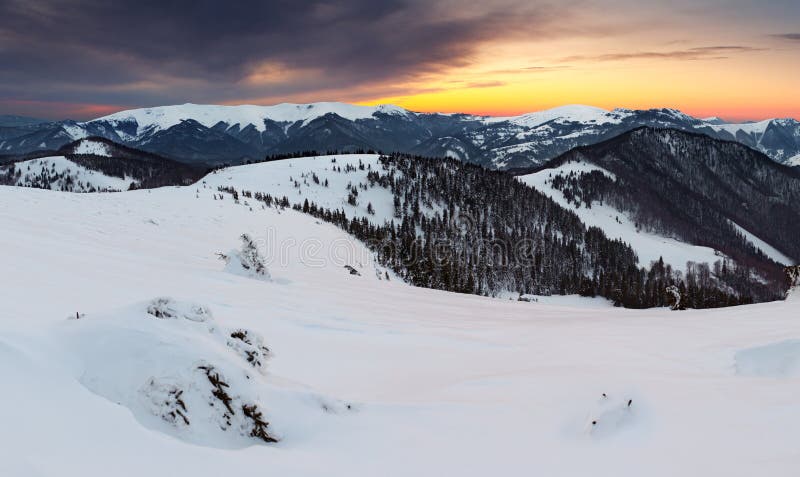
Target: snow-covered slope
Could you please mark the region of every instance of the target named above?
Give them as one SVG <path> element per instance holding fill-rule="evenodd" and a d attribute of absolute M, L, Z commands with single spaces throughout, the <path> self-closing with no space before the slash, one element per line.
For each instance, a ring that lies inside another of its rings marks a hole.
<path fill-rule="evenodd" d="M 87 139 L 83 139 L 74 146 L 73 151 L 74 154 L 82 154 L 106 157 L 111 157 L 108 145 L 97 140 Z"/>
<path fill-rule="evenodd" d="M 794 260 L 782 253 L 774 247 L 747 230 L 732 221 L 731 223 L 738 231 L 747 238 L 748 241 L 770 258 L 776 262 L 785 265 L 794 265 Z"/>
<path fill-rule="evenodd" d="M 321 156 L 301 158 L 226 168 L 211 174 L 203 180 L 215 190 L 219 187 L 233 187 L 238 190 L 269 193 L 278 198 L 287 196 L 291 204 L 301 204 L 306 199 L 322 207 L 334 210 L 344 210 L 348 217 L 369 217 L 377 223 L 392 219 L 394 210 L 392 193 L 387 189 L 375 187 L 359 191 L 359 198 L 356 206 L 347 203 L 348 187 L 368 182 L 367 175 L 370 170 L 377 170 L 380 155 L 355 154 L 353 155 Z M 366 210 L 370 203 L 375 212 L 372 216 Z"/>
<path fill-rule="evenodd" d="M 4 397 L 0 412 L 0 475 L 30 477 L 106 475 L 111 468 L 116 476 L 169 475 L 213 476 L 264 473 L 289 476 L 530 475 L 703 476 L 710 474 L 792 476 L 800 464 L 793 434 L 800 420 L 795 408 L 800 382 L 789 373 L 778 378 L 737 372 L 759 360 L 767 367 L 777 354 L 791 360 L 797 348 L 779 343 L 800 339 L 796 305 L 782 302 L 706 311 L 631 310 L 508 301 L 415 288 L 381 278 L 366 249 L 333 226 L 290 210 L 262 209 L 246 201 L 216 200 L 215 180 L 245 181 L 249 176 L 230 169 L 196 186 L 96 196 L 0 186 L 0 247 L 7 252 L 0 281 L 3 297 L 0 318 L 0 367 Z M 263 281 L 228 272 L 215 253 L 238 247 L 242 233 L 248 233 L 257 241 L 273 278 Z M 278 443 L 265 445 L 248 434 L 242 405 L 257 403 Z M 251 344 L 260 336 L 270 355 L 264 374 L 253 367 L 234 330 L 246 330 Z M 205 369 L 213 365 L 234 410 L 229 421 Z M 148 312 L 157 297 L 171 296 L 166 314 Z M 744 350 L 775 344 L 769 353 L 739 355 Z M 169 414 L 182 408 L 191 424 Z M 362 275 L 349 275 L 342 264 L 354 265 Z"/>
<path fill-rule="evenodd" d="M 630 115 L 631 111 L 621 110 L 616 110 L 610 111 L 600 108 L 582 105 L 567 105 L 536 112 L 528 113 L 522 115 L 509 117 L 486 117 L 482 120 L 487 124 L 491 124 L 501 122 L 508 122 L 516 125 L 528 127 L 535 127 L 551 121 L 556 121 L 562 123 L 572 123 L 595 124 L 619 123 L 621 119 Z"/>
<path fill-rule="evenodd" d="M 721 254 L 711 248 L 692 245 L 642 230 L 637 229 L 634 222 L 624 213 L 607 204 L 594 203 L 591 208 L 577 207 L 566 199 L 562 191 L 555 189 L 552 185 L 552 177 L 561 174 L 566 176 L 573 172 L 578 174 L 595 170 L 601 171 L 611 179 L 615 179 L 613 174 L 597 166 L 584 162 L 570 162 L 554 168 L 544 169 L 538 172 L 517 177 L 520 181 L 538 190 L 551 198 L 564 207 L 575 212 L 586 225 L 599 227 L 611 238 L 620 239 L 631 245 L 638 255 L 642 265 L 647 265 L 661 258 L 676 269 L 683 270 L 687 261 L 713 263 L 721 258 Z"/>
<path fill-rule="evenodd" d="M 363 106 L 331 102 L 305 104 L 283 103 L 271 106 L 243 105 L 234 106 L 186 104 L 129 110 L 116 113 L 96 119 L 97 122 L 107 121 L 113 123 L 135 121 L 138 126 L 138 134 L 168 129 L 187 119 L 192 119 L 209 128 L 219 123 L 225 123 L 229 126 L 238 126 L 244 128 L 251 125 L 261 132 L 265 130 L 265 119 L 281 123 L 307 122 L 327 114 L 335 114 L 349 120 L 367 119 L 378 113 L 404 115 L 413 114 L 395 105 Z"/>
<path fill-rule="evenodd" d="M 128 190 L 132 183 L 138 182 L 130 178 L 112 177 L 97 171 L 88 169 L 62 156 L 50 156 L 16 163 L 7 166 L 6 173 L 16 178 L 14 183 L 19 186 L 27 187 L 48 188 L 54 190 L 72 192 L 115 192 Z M 93 146 L 105 146 L 100 143 L 90 143 L 84 149 L 86 154 L 97 154 L 101 151 Z M 84 147 L 85 141 L 78 147 Z"/>

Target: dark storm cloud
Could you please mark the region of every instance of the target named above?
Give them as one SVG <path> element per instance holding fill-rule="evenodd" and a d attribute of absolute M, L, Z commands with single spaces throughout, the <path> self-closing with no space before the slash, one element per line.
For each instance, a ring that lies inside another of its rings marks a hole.
<path fill-rule="evenodd" d="M 246 97 L 276 96 L 401 81 L 448 67 L 467 64 L 475 46 L 487 40 L 516 35 L 543 36 L 552 22 L 566 14 L 567 7 L 553 7 L 522 0 L 504 0 L 482 8 L 448 0 L 429 1 L 415 0 L 278 1 L 245 0 L 232 2 L 198 0 L 117 2 L 96 0 L 2 0 L 0 10 L 0 101 L 22 100 L 144 105 L 188 100 L 203 101 L 223 101 Z M 290 74 L 265 84 L 245 79 L 265 63 Z"/>
<path fill-rule="evenodd" d="M 771 35 L 775 38 L 792 41 L 799 41 L 800 43 L 800 33 L 785 33 L 781 34 L 777 34 Z"/>

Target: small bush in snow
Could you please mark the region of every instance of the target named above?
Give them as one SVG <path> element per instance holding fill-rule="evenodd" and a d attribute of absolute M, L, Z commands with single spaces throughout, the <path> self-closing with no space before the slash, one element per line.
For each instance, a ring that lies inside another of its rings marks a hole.
<path fill-rule="evenodd" d="M 251 276 L 266 279 L 270 279 L 270 275 L 256 244 L 248 234 L 244 234 L 240 236 L 242 243 L 240 250 L 231 252 L 227 254 L 217 253 L 217 256 L 227 264 L 226 268 L 229 272 Z"/>
<path fill-rule="evenodd" d="M 148 306 L 147 313 L 158 318 L 165 319 L 170 319 L 183 318 L 191 321 L 200 322 L 204 322 L 209 321 L 212 317 L 211 311 L 208 308 L 201 305 L 193 304 L 178 303 L 168 297 L 160 297 L 153 300 Z"/>
<path fill-rule="evenodd" d="M 353 275 L 359 276 L 361 275 L 359 271 L 353 267 L 349 265 L 345 265 L 344 268 L 349 271 L 350 274 Z"/>
<path fill-rule="evenodd" d="M 266 370 L 266 361 L 271 355 L 270 351 L 264 344 L 261 336 L 249 330 L 240 329 L 232 332 L 227 342 L 228 346 L 234 350 L 255 368 L 262 372 Z"/>
<path fill-rule="evenodd" d="M 235 422 L 243 433 L 267 443 L 273 443 L 278 441 L 267 432 L 269 423 L 264 420 L 262 412 L 256 404 L 250 404 L 242 403 L 240 397 L 235 397 L 230 394 L 230 385 L 215 367 L 211 365 L 202 365 L 197 368 L 204 372 L 211 387 L 211 400 L 208 404 L 212 407 L 219 407 L 222 413 L 221 427 L 225 430 L 234 427 Z"/>
<path fill-rule="evenodd" d="M 147 313 L 158 318 L 168 319 L 177 317 L 177 312 L 171 307 L 172 299 L 163 297 L 164 298 L 157 298 L 147 307 Z"/>
<path fill-rule="evenodd" d="M 174 384 L 160 381 L 152 377 L 140 391 L 142 395 L 145 399 L 151 412 L 155 415 L 159 416 L 165 421 L 177 427 L 189 426 L 190 422 L 187 416 L 188 410 L 186 405 L 182 398 L 184 391 Z"/>

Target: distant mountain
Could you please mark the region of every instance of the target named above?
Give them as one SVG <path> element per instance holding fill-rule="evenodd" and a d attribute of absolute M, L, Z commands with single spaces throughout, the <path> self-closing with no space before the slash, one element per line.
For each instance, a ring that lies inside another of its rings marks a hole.
<path fill-rule="evenodd" d="M 631 110 L 625 109 L 605 110 L 587 106 L 567 106 L 511 117 L 490 117 L 459 114 L 415 113 L 396 106 L 359 106 L 341 103 L 311 103 L 268 106 L 224 106 L 188 104 L 129 110 L 85 122 L 68 121 L 0 126 L 0 154 L 21 154 L 38 150 L 56 149 L 77 139 L 94 135 L 185 162 L 209 164 L 241 163 L 271 155 L 305 151 L 353 151 L 364 150 L 395 151 L 430 156 L 445 156 L 495 169 L 504 169 L 537 166 L 575 147 L 596 143 L 642 126 L 671 128 L 703 133 L 715 138 L 736 141 L 762 152 L 781 163 L 797 162 L 800 155 L 800 122 L 793 119 L 774 119 L 749 123 L 729 123 L 717 118 L 697 119 L 672 109 Z"/>
<path fill-rule="evenodd" d="M 12 115 L 0 115 L 0 127 L 15 127 L 24 126 L 35 125 L 47 122 L 46 120 L 37 119 L 28 117 Z"/>
<path fill-rule="evenodd" d="M 72 192 L 113 192 L 141 188 L 152 188 L 173 185 L 189 185 L 202 177 L 207 169 L 178 162 L 147 152 L 120 145 L 104 138 L 91 137 L 72 142 L 54 151 L 38 151 L 14 158 L 6 158 L 6 165 L 0 165 L 0 185 L 12 185 Z"/>
<path fill-rule="evenodd" d="M 782 266 L 796 263 L 800 257 L 800 173 L 795 169 L 776 163 L 763 154 L 735 142 L 718 140 L 699 134 L 667 129 L 640 128 L 603 142 L 571 150 L 533 172 L 517 171 L 521 180 L 543 192 L 574 211 L 589 225 L 599 226 L 612 238 L 621 236 L 650 261 L 662 256 L 674 266 L 683 267 L 683 263 L 668 259 L 675 241 L 707 249 L 724 258 L 752 268 L 766 282 L 779 283 L 782 279 Z M 650 235 L 662 238 L 648 241 Z"/>

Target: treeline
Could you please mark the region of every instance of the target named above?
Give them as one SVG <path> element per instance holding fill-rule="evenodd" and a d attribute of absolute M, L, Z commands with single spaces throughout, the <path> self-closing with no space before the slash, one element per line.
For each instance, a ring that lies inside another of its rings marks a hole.
<path fill-rule="evenodd" d="M 257 164 L 282 160 L 306 157 L 333 156 L 336 155 L 348 155 L 381 154 L 381 152 L 370 149 L 340 150 L 326 150 L 324 152 L 312 149 L 310 150 L 304 150 L 285 153 L 273 154 L 269 154 L 260 159 L 248 159 L 240 164 Z M 234 166 L 241 163 L 222 163 L 212 167 L 209 171 L 219 170 Z"/>
<path fill-rule="evenodd" d="M 177 185 L 189 185 L 194 183 L 204 176 L 206 172 L 206 168 L 199 168 L 173 161 L 151 161 L 145 162 L 138 159 L 89 155 L 68 154 L 66 157 L 73 162 L 90 170 L 97 171 L 112 177 L 132 179 L 137 183 L 130 188 L 145 189 Z"/>

